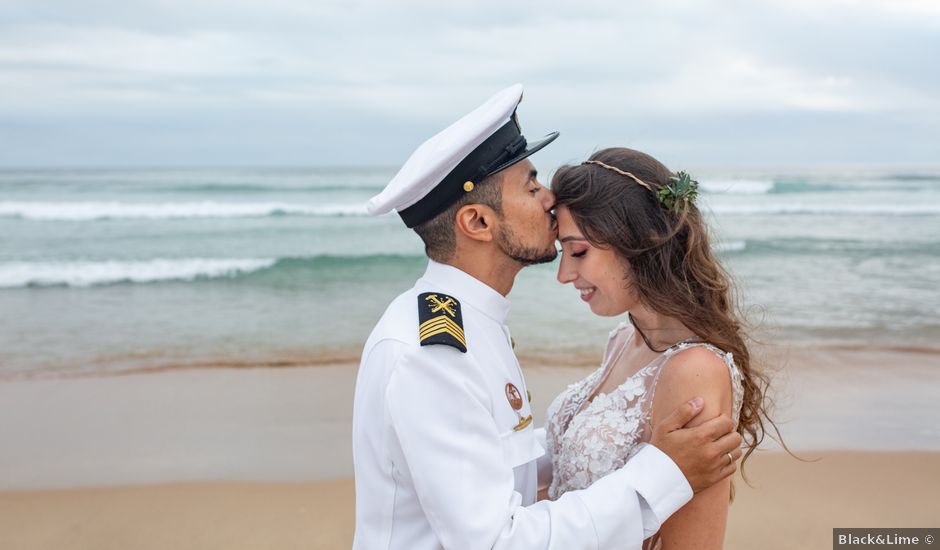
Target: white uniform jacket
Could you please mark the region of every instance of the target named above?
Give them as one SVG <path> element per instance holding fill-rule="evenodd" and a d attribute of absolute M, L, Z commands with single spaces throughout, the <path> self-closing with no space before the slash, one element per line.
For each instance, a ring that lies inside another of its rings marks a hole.
<path fill-rule="evenodd" d="M 531 423 L 525 380 L 512 350 L 509 332 L 504 323 L 510 302 L 490 287 L 454 267 L 431 261 L 424 276 L 410 289 L 392 302 L 364 346 L 355 392 L 353 434 L 356 495 L 356 526 L 354 550 L 490 549 L 578 549 L 639 548 L 644 538 L 653 534 L 668 517 L 692 498 L 692 491 L 678 467 L 656 447 L 646 446 L 623 468 L 584 490 L 569 492 L 556 501 L 536 501 L 538 460 L 545 452 Z M 462 314 L 467 353 L 447 345 L 419 345 L 418 294 L 436 292 L 457 299 Z"/>

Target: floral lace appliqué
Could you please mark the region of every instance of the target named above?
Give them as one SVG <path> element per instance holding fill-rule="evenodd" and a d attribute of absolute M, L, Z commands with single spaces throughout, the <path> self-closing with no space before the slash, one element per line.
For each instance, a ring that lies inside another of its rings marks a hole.
<path fill-rule="evenodd" d="M 740 372 L 734 363 L 732 355 L 706 343 L 690 342 L 676 345 L 636 372 L 609 394 L 598 394 L 590 403 L 585 400 L 599 385 L 611 360 L 628 340 L 628 325 L 622 324 L 612 332 L 604 362 L 601 367 L 583 379 L 571 385 L 553 401 L 548 410 L 547 435 L 547 447 L 552 459 L 553 479 L 548 491 L 549 498 L 555 500 L 567 491 L 584 489 L 595 481 L 620 468 L 650 440 L 652 431 L 650 423 L 654 391 L 662 367 L 672 355 L 690 347 L 705 347 L 720 357 L 728 366 L 731 378 L 733 400 L 732 407 L 733 418 L 737 423 L 743 397 L 743 386 Z"/>

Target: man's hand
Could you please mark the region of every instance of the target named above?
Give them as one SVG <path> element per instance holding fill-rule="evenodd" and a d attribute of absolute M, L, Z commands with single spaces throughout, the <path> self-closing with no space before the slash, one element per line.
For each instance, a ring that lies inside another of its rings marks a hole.
<path fill-rule="evenodd" d="M 732 431 L 734 427 L 732 420 L 728 416 L 723 414 L 696 427 L 688 428 L 684 426 L 700 413 L 704 404 L 701 398 L 696 398 L 678 408 L 654 428 L 650 443 L 662 451 L 674 461 L 686 477 L 695 493 L 702 491 L 734 473 L 736 469 L 736 461 L 743 455 L 740 447 L 742 439 L 739 433 Z"/>

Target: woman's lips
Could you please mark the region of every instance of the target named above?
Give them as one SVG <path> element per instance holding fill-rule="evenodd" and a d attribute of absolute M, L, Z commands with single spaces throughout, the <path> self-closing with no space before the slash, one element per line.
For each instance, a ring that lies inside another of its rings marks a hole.
<path fill-rule="evenodd" d="M 596 289 L 593 287 L 588 288 L 579 288 L 580 296 L 583 301 L 588 302 L 590 301 L 594 294 Z"/>

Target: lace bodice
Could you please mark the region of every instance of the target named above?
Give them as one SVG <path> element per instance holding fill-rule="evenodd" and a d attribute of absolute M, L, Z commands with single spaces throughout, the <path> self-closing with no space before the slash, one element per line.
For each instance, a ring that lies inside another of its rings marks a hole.
<path fill-rule="evenodd" d="M 656 384 L 663 367 L 674 354 L 691 347 L 704 347 L 719 356 L 729 368 L 732 387 L 732 417 L 737 425 L 743 397 L 742 377 L 731 355 L 709 344 L 700 342 L 684 342 L 670 348 L 647 365 L 637 371 L 609 394 L 600 393 L 591 402 L 585 402 L 602 381 L 606 370 L 611 367 L 634 332 L 632 325 L 623 323 L 612 332 L 601 367 L 585 378 L 571 385 L 553 401 L 547 412 L 547 451 L 552 458 L 553 478 L 548 491 L 549 498 L 556 499 L 568 491 L 586 488 L 598 479 L 622 467 L 651 437 L 651 413 Z"/>

